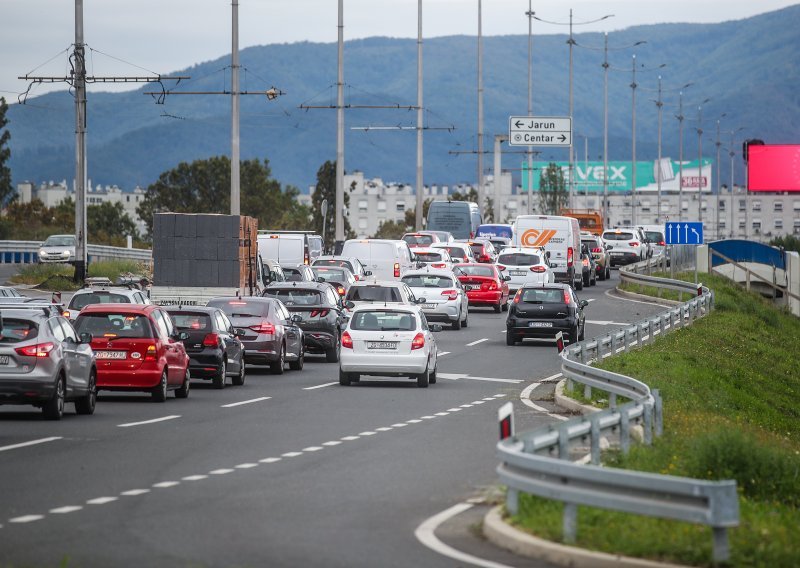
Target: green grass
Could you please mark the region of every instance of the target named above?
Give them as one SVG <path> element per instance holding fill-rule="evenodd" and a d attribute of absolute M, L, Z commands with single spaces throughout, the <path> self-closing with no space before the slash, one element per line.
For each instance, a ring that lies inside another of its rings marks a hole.
<path fill-rule="evenodd" d="M 81 286 L 73 282 L 74 266 L 66 264 L 32 264 L 26 266 L 9 280 L 13 283 L 30 284 L 44 290 L 64 291 L 77 289 Z M 88 272 L 90 277 L 108 277 L 114 282 L 120 274 L 131 272 L 135 274 L 147 274 L 148 270 L 142 263 L 128 260 L 95 261 L 89 265 Z"/>
<path fill-rule="evenodd" d="M 800 347 L 800 319 L 777 308 L 757 295 L 747 293 L 725 278 L 703 275 L 703 282 L 715 291 L 716 310 L 687 328 L 660 337 L 654 344 L 603 361 L 599 367 L 632 376 L 661 391 L 664 402 L 664 434 L 650 447 L 634 445 L 627 456 L 613 450 L 604 454 L 604 463 L 610 466 L 706 479 L 736 479 L 740 498 L 740 526 L 730 531 L 733 566 L 800 566 L 800 368 L 796 362 Z M 577 545 L 591 549 L 701 566 L 711 565 L 711 530 L 707 527 L 580 507 Z M 519 515 L 512 521 L 540 536 L 561 541 L 561 504 L 523 495 Z M 606 393 L 593 392 L 593 400 L 608 398 Z M 574 389 L 582 399 L 582 385 Z M 693 281 L 693 274 L 682 277 Z"/>

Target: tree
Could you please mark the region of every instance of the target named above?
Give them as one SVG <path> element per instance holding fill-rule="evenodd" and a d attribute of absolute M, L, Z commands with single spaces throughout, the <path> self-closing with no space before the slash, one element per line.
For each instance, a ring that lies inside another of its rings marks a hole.
<path fill-rule="evenodd" d="M 226 214 L 230 212 L 230 160 L 225 156 L 218 156 L 207 159 L 194 161 L 190 164 L 183 162 L 173 169 L 161 174 L 156 182 L 148 186 L 143 202 L 137 209 L 137 214 L 146 222 L 148 234 L 152 234 L 153 214 L 159 212 L 208 213 L 219 213 Z M 258 219 L 260 228 L 304 230 L 308 228 L 308 210 L 297 202 L 298 190 L 290 185 L 283 190 L 279 182 L 271 178 L 271 172 L 267 160 L 242 160 L 240 164 L 241 213 Z"/>
<path fill-rule="evenodd" d="M 326 242 L 332 242 L 335 237 L 336 181 L 336 162 L 327 161 L 317 170 L 317 181 L 312 196 L 311 214 L 312 218 L 312 230 L 323 236 Z M 356 235 L 349 222 L 349 218 L 343 216 L 345 239 L 354 238 Z M 350 207 L 350 193 L 355 189 L 354 184 L 344 194 L 344 205 L 349 211 Z M 327 199 L 327 216 L 324 228 L 323 225 L 322 202 Z"/>
<path fill-rule="evenodd" d="M 389 220 L 381 222 L 375 234 L 370 238 L 381 239 L 400 239 L 409 228 L 404 221 L 387 221 Z"/>
<path fill-rule="evenodd" d="M 405 225 L 412 228 L 416 226 L 416 212 L 415 208 L 413 208 L 405 211 Z M 434 199 L 430 198 L 423 201 L 423 219 L 427 219 L 429 208 L 433 200 Z"/>
<path fill-rule="evenodd" d="M 466 193 L 462 194 L 459 192 L 455 192 L 449 196 L 449 200 L 454 201 L 468 201 L 478 203 L 478 197 L 477 190 L 471 186 Z"/>
<path fill-rule="evenodd" d="M 87 208 L 87 220 L 89 243 L 123 243 L 128 235 L 138 239 L 138 232 L 135 223 L 125 211 L 121 203 L 105 202 L 99 205 L 92 205 Z"/>
<path fill-rule="evenodd" d="M 539 207 L 542 214 L 558 215 L 562 209 L 568 205 L 568 193 L 562 169 L 557 164 L 550 162 L 548 166 L 540 173 L 539 203 Z"/>
<path fill-rule="evenodd" d="M 7 164 L 10 158 L 10 149 L 8 146 L 11 136 L 9 130 L 4 128 L 8 123 L 6 116 L 8 106 L 4 97 L 0 97 L 0 207 L 4 206 L 16 193 L 12 187 L 11 172 Z"/>

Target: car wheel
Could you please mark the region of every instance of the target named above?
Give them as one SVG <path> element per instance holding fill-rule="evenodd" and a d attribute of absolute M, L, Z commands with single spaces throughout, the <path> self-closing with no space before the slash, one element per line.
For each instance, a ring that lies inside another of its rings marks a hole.
<path fill-rule="evenodd" d="M 326 350 L 326 361 L 330 363 L 335 363 L 339 361 L 340 349 L 340 338 L 338 332 L 337 334 L 335 344 L 332 348 Z"/>
<path fill-rule="evenodd" d="M 351 382 L 350 374 L 343 372 L 340 367 L 339 374 L 339 384 L 342 386 L 349 386 Z"/>
<path fill-rule="evenodd" d="M 425 371 L 416 377 L 417 381 L 417 386 L 420 388 L 427 388 L 429 384 L 429 372 L 426 366 Z"/>
<path fill-rule="evenodd" d="M 298 371 L 303 369 L 304 365 L 304 348 L 305 347 L 301 346 L 299 355 L 297 360 L 289 363 L 290 369 Z"/>
<path fill-rule="evenodd" d="M 270 364 L 270 367 L 272 374 L 277 374 L 279 375 L 284 373 L 285 363 L 285 345 L 281 343 L 281 348 L 279 357 L 278 361 L 276 361 Z"/>
<path fill-rule="evenodd" d="M 51 398 L 43 405 L 42 409 L 43 415 L 46 420 L 60 420 L 63 416 L 65 401 L 65 390 L 64 377 L 60 375 L 57 379 L 54 392 Z"/>
<path fill-rule="evenodd" d="M 185 374 L 184 380 L 181 386 L 175 392 L 175 397 L 183 399 L 188 398 L 191 384 L 190 377 L 190 373 L 187 367 Z"/>
<path fill-rule="evenodd" d="M 166 401 L 167 397 L 167 373 L 166 368 L 162 373 L 159 384 L 151 391 L 152 399 L 154 402 L 158 402 L 162 403 Z"/>
<path fill-rule="evenodd" d="M 464 315 L 464 321 L 462 322 L 462 326 L 463 328 L 467 328 L 468 326 L 468 313 L 469 315 L 468 308 Z"/>
<path fill-rule="evenodd" d="M 587 287 L 590 286 L 591 279 L 591 275 L 587 273 L 588 274 L 583 275 L 582 277 L 582 281 L 583 285 Z"/>
<path fill-rule="evenodd" d="M 85 396 L 75 400 L 75 405 L 76 413 L 82 415 L 90 415 L 94 413 L 95 409 L 97 396 L 96 379 L 96 371 L 93 369 L 90 373 L 88 384 L 87 394 Z"/>
<path fill-rule="evenodd" d="M 437 369 L 435 366 L 434 369 L 430 374 L 429 377 L 429 383 L 432 384 L 436 384 L 437 380 Z"/>
<path fill-rule="evenodd" d="M 605 277 L 606 279 L 610 279 L 611 275 L 611 271 L 610 266 L 607 266 L 606 269 Z"/>
<path fill-rule="evenodd" d="M 512 333 L 509 330 L 506 335 L 506 344 L 509 346 L 514 346 L 516 343 Z"/>
<path fill-rule="evenodd" d="M 506 311 L 507 312 L 509 308 L 508 302 L 508 298 L 507 301 L 503 303 L 501 307 L 502 311 Z"/>
<path fill-rule="evenodd" d="M 246 367 L 244 357 L 244 353 L 242 353 L 241 358 L 238 374 L 232 378 L 232 384 L 236 386 L 240 386 L 244 385 L 246 376 Z"/>
<path fill-rule="evenodd" d="M 223 360 L 218 374 L 212 378 L 212 384 L 215 389 L 221 389 L 225 388 L 226 382 L 227 369 L 226 362 L 226 355 L 223 354 Z"/>
<path fill-rule="evenodd" d="M 493 308 L 495 313 L 501 313 L 502 309 L 502 305 L 500 304 L 496 304 L 498 305 L 494 305 Z"/>
<path fill-rule="evenodd" d="M 579 278 L 575 284 L 575 290 L 579 291 L 583 289 L 583 277 Z"/>
<path fill-rule="evenodd" d="M 452 329 L 455 330 L 460 330 L 462 326 L 462 315 L 463 314 L 459 313 L 457 318 L 452 324 Z"/>

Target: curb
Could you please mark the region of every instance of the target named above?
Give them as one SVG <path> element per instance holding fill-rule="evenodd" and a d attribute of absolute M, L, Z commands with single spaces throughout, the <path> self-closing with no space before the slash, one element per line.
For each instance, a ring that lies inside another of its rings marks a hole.
<path fill-rule="evenodd" d="M 614 294 L 618 295 L 624 298 L 638 300 L 670 307 L 682 304 L 682 302 L 675 300 L 671 300 L 648 295 L 631 292 L 619 289 L 617 286 L 614 290 Z"/>
<path fill-rule="evenodd" d="M 572 568 L 614 568 L 622 566 L 628 568 L 683 568 L 683 565 L 679 565 L 629 557 L 594 551 L 556 543 L 525 533 L 503 521 L 501 514 L 502 505 L 491 509 L 484 518 L 482 530 L 485 537 L 495 545 L 524 557 L 542 560 L 561 566 Z"/>
<path fill-rule="evenodd" d="M 567 379 L 561 379 L 555 386 L 554 400 L 557 405 L 571 412 L 586 415 L 600 411 L 601 409 L 588 405 L 583 404 L 565 395 L 564 390 Z"/>

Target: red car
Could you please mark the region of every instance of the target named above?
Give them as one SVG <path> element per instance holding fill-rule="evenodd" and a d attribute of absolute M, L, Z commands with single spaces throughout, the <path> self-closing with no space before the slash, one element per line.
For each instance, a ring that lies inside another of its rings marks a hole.
<path fill-rule="evenodd" d="M 507 283 L 511 276 L 503 276 L 496 265 L 477 263 L 454 264 L 453 270 L 466 291 L 470 306 L 492 306 L 497 313 L 508 309 L 509 289 Z"/>
<path fill-rule="evenodd" d="M 190 385 L 189 358 L 181 341 L 188 338 L 187 332 L 177 332 L 168 313 L 157 305 L 122 304 L 95 304 L 84 307 L 75 322 L 76 333 L 90 333 L 92 337 L 91 346 L 94 351 L 97 363 L 97 390 L 146 391 L 151 393 L 154 401 L 165 402 L 169 390 L 174 390 L 177 398 L 188 398 Z"/>

